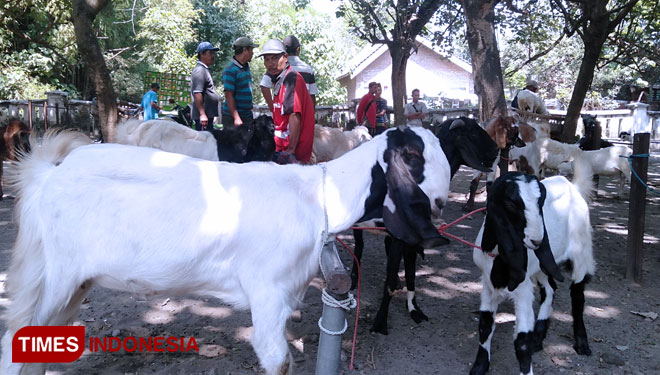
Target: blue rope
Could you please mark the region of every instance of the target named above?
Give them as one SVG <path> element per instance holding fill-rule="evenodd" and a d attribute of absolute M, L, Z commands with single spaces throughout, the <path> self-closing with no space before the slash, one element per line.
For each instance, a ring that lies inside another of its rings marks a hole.
<path fill-rule="evenodd" d="M 620 157 L 627 158 L 629 162 L 631 171 L 632 173 L 643 186 L 648 190 L 656 194 L 660 195 L 660 191 L 657 190 L 647 185 L 641 178 L 633 168 L 632 163 L 632 159 L 635 158 L 649 158 L 650 154 L 633 154 L 629 156 L 626 156 L 620 155 Z"/>

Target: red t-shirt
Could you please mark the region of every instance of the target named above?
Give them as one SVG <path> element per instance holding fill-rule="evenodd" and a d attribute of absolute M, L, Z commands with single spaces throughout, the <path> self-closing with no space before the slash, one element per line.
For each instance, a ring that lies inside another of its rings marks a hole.
<path fill-rule="evenodd" d="M 284 74 L 283 81 L 273 100 L 274 111 L 273 118 L 275 125 L 275 135 L 276 151 L 285 151 L 289 146 L 289 115 L 292 113 L 299 113 L 301 117 L 301 129 L 299 139 L 295 151 L 295 156 L 298 161 L 304 163 L 308 163 L 311 156 L 313 143 L 315 122 L 314 105 L 303 78 L 299 73 L 293 70 L 289 65 Z"/>
<path fill-rule="evenodd" d="M 375 98 L 373 94 L 367 93 L 361 99 L 358 106 L 357 111 L 357 121 L 358 125 L 362 124 L 365 113 L 365 107 L 366 109 L 366 116 L 370 123 L 372 127 L 375 127 L 376 121 L 376 107 Z M 371 102 L 371 103 L 367 109 L 367 104 Z"/>

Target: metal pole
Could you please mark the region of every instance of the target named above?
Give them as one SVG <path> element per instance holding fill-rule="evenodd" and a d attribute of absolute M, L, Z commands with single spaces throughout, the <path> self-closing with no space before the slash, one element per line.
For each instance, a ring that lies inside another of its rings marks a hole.
<path fill-rule="evenodd" d="M 47 102 L 44 102 L 43 107 L 44 125 L 44 131 L 46 131 L 48 127 L 47 120 L 48 116 L 47 109 Z"/>
<path fill-rule="evenodd" d="M 327 296 L 323 296 L 324 302 L 322 317 L 319 321 L 320 333 L 315 375 L 337 375 L 339 370 L 342 336 L 347 326 L 346 315 L 347 307 L 342 307 L 334 303 L 328 303 Z M 349 293 L 351 282 L 349 274 L 340 259 L 334 241 L 324 244 L 321 255 L 321 268 L 328 287 L 323 292 L 336 301 L 346 301 L 350 298 Z"/>
<path fill-rule="evenodd" d="M 632 161 L 632 168 L 633 170 L 631 178 L 629 212 L 628 232 L 627 245 L 627 264 L 626 275 L 627 279 L 632 280 L 636 283 L 641 284 L 642 280 L 643 246 L 643 241 L 645 221 L 646 197 L 646 189 L 648 162 L 648 157 L 635 157 Z M 634 135 L 633 152 L 634 155 L 649 154 L 650 133 L 638 133 Z M 643 182 L 642 184 L 634 175 L 635 171 Z"/>

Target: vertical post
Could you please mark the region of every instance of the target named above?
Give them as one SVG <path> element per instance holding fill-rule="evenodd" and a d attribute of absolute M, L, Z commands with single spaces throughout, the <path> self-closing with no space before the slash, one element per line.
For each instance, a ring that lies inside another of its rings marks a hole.
<path fill-rule="evenodd" d="M 57 127 L 59 127 L 60 123 L 59 116 L 59 103 L 55 103 L 55 122 Z"/>
<path fill-rule="evenodd" d="M 339 372 L 339 366 L 341 350 L 342 335 L 347 324 L 346 317 L 346 309 L 331 303 L 327 303 L 324 295 L 324 301 L 322 317 L 318 324 L 321 328 L 315 374 L 318 375 L 337 375 Z M 349 297 L 349 293 L 351 283 L 351 279 L 338 254 L 333 240 L 325 244 L 322 250 L 321 259 L 321 269 L 327 284 L 327 288 L 323 291 L 325 292 L 336 301 L 346 301 Z"/>
<path fill-rule="evenodd" d="M 28 111 L 29 127 L 32 131 L 33 128 L 32 117 L 32 101 L 30 100 L 28 100 Z"/>
<path fill-rule="evenodd" d="M 636 283 L 642 283 L 643 242 L 645 219 L 646 189 L 648 162 L 648 157 L 637 157 L 632 159 L 632 168 L 633 170 L 631 178 L 629 213 L 627 245 L 627 264 L 626 275 L 627 279 L 632 280 Z M 649 154 L 650 133 L 637 133 L 634 135 L 633 152 L 634 155 Z M 643 182 L 642 184 L 634 175 L 635 171 Z"/>
<path fill-rule="evenodd" d="M 48 117 L 47 110 L 47 102 L 48 101 L 44 102 L 43 107 L 44 126 L 44 131 L 46 131 L 48 127 L 47 121 Z"/>

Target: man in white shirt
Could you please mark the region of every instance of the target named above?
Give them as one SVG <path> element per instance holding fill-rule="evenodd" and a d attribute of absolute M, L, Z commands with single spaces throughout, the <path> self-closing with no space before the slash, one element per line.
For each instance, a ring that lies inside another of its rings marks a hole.
<path fill-rule="evenodd" d="M 406 104 L 404 111 L 404 115 L 406 116 L 408 122 L 407 123 L 408 126 L 422 126 L 422 120 L 428 112 L 428 110 L 425 103 L 419 101 L 420 93 L 419 89 L 414 89 L 412 92 L 412 102 Z"/>
<path fill-rule="evenodd" d="M 283 41 L 288 57 L 288 61 L 291 68 L 301 74 L 306 84 L 309 93 L 312 99 L 314 106 L 316 105 L 315 97 L 318 92 L 318 89 L 313 69 L 299 58 L 300 50 L 300 42 L 295 36 L 291 35 L 286 37 Z M 273 78 L 266 72 L 263 76 L 260 85 L 263 96 L 268 105 L 270 111 L 273 112 L 273 102 L 271 90 L 273 87 Z"/>

